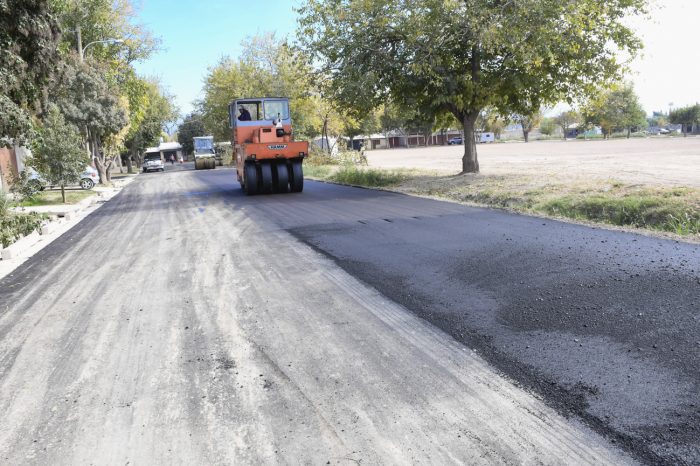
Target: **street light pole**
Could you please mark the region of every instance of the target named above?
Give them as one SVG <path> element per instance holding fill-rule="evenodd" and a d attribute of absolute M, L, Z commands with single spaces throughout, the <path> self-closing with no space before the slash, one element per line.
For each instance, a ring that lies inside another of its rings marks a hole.
<path fill-rule="evenodd" d="M 79 54 L 79 57 L 81 64 L 84 60 L 82 42 L 81 27 L 79 26 L 78 25 L 76 30 L 77 36 L 77 46 Z"/>
<path fill-rule="evenodd" d="M 85 47 L 81 48 L 80 54 L 80 59 L 81 63 L 84 59 L 84 56 L 85 52 L 89 46 L 100 43 L 118 44 L 124 42 L 124 40 L 120 39 L 106 39 L 104 40 L 99 40 L 88 43 Z M 78 32 L 79 41 L 79 45 L 81 43 L 80 36 L 80 32 Z M 80 31 L 80 29 L 77 30 Z"/>

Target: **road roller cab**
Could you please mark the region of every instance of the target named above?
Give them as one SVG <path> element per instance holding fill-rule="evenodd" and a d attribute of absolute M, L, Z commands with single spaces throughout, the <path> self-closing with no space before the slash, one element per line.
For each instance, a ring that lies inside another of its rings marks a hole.
<path fill-rule="evenodd" d="M 302 163 L 308 152 L 308 141 L 294 141 L 292 122 L 288 99 L 275 97 L 239 99 L 232 102 L 229 107 L 230 126 L 232 131 L 232 140 L 238 180 L 247 194 L 297 192 L 303 191 L 303 176 Z"/>

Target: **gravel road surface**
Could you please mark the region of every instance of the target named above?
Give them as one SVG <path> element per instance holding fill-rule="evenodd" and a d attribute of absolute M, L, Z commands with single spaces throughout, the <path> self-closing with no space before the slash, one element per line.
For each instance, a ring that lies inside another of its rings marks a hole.
<path fill-rule="evenodd" d="M 190 171 L 179 169 L 141 176 L 115 198 L 0 282 L 0 464 L 407 464 L 621 464 L 641 462 L 691 463 L 698 460 L 698 290 L 698 247 L 374 191 L 308 182 L 304 194 L 243 197 L 232 170 Z"/>

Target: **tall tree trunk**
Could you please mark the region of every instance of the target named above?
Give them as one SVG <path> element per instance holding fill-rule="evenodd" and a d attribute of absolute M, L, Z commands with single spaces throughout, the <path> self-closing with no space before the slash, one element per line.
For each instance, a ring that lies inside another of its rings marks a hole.
<path fill-rule="evenodd" d="M 98 172 L 100 184 L 107 184 L 108 181 L 104 162 L 98 154 L 98 150 L 96 138 L 94 136 L 90 138 L 90 142 L 92 147 L 92 155 L 95 166 Z"/>
<path fill-rule="evenodd" d="M 523 129 L 524 140 L 526 144 L 527 143 L 529 142 L 529 130 L 527 130 Z"/>
<path fill-rule="evenodd" d="M 62 203 L 65 204 L 66 202 L 65 193 L 64 184 L 62 183 L 60 187 L 61 189 Z"/>
<path fill-rule="evenodd" d="M 463 117 L 462 122 L 464 130 L 464 155 L 462 159 L 462 173 L 479 173 L 479 165 L 477 155 L 477 148 L 475 138 L 475 123 L 479 112 L 475 112 L 472 114 L 468 114 Z"/>
<path fill-rule="evenodd" d="M 111 185 L 111 172 L 113 167 L 114 159 L 110 157 L 108 160 L 105 156 L 105 167 L 107 183 Z"/>
<path fill-rule="evenodd" d="M 627 139 L 630 139 L 631 137 L 631 128 L 627 128 Z"/>
<path fill-rule="evenodd" d="M 424 139 L 424 146 L 427 147 L 432 144 L 432 128 L 428 129 L 426 128 L 423 133 Z"/>
<path fill-rule="evenodd" d="M 127 169 L 127 173 L 132 174 L 133 172 L 133 167 L 132 158 L 135 151 L 135 149 L 131 148 L 128 153 L 126 159 Z"/>
<path fill-rule="evenodd" d="M 330 142 L 328 136 L 329 113 L 326 113 L 323 120 L 322 137 L 322 150 L 326 151 L 329 155 L 333 155 L 332 154 L 330 146 Z"/>

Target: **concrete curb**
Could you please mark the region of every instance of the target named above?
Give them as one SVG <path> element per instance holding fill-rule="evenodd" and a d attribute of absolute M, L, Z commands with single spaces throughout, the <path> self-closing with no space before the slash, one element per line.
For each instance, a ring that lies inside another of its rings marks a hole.
<path fill-rule="evenodd" d="M 13 259 L 20 255 L 22 251 L 32 246 L 40 240 L 40 236 L 39 232 L 35 231 L 30 234 L 21 238 L 2 250 L 0 257 L 4 260 L 8 260 Z"/>

